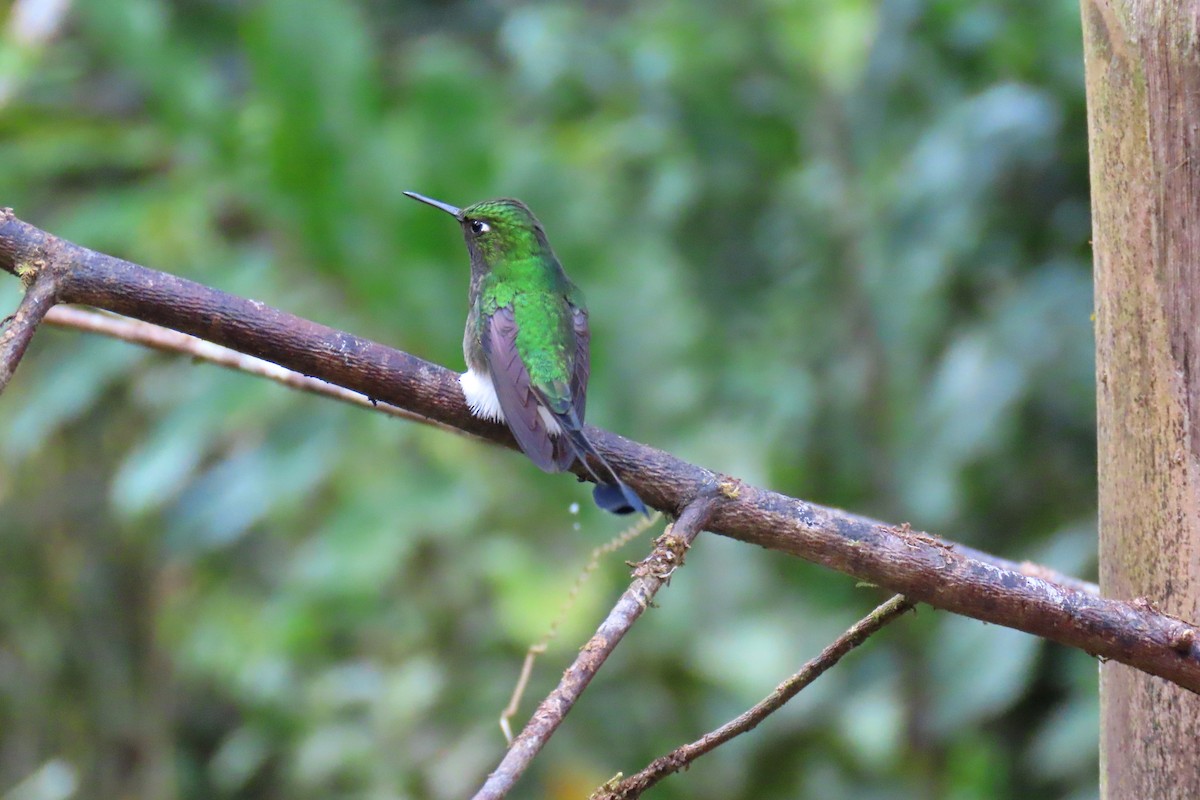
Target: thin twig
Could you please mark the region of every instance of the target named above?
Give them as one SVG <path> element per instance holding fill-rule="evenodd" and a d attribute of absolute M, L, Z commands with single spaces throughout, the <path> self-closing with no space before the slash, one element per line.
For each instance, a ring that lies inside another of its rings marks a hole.
<path fill-rule="evenodd" d="M 321 396 L 461 434 L 459 429 L 387 403 L 373 400 L 365 395 L 285 368 L 267 360 L 244 354 L 199 338 L 135 319 L 74 306 L 56 306 L 46 315 L 45 322 L 60 328 L 79 330 L 99 334 L 157 350 L 186 356 L 193 359 L 268 379 L 293 389 Z"/>
<path fill-rule="evenodd" d="M 641 771 L 612 785 L 607 784 L 592 795 L 591 800 L 632 800 L 669 775 L 686 768 L 696 759 L 735 737 L 751 730 L 786 703 L 873 634 L 914 607 L 914 603 L 897 594 L 855 624 L 760 702 L 739 716 L 697 740 L 682 746 L 654 761 Z"/>
<path fill-rule="evenodd" d="M 32 280 L 14 314 L 0 323 L 0 394 L 6 388 L 25 352 L 38 326 L 57 301 L 53 275 L 39 272 Z"/>
<path fill-rule="evenodd" d="M 677 520 L 655 542 L 655 547 L 650 556 L 635 567 L 633 580 L 590 640 L 584 645 L 556 688 L 545 698 L 511 746 L 497 768 L 474 796 L 474 800 L 496 800 L 505 797 L 562 721 L 600 668 L 632 625 L 650 605 L 654 596 L 683 562 L 684 555 L 694 539 L 704 527 L 711 512 L 717 505 L 714 495 L 703 495 L 689 504 Z"/>
<path fill-rule="evenodd" d="M 501 712 L 499 724 L 508 744 L 512 745 L 513 737 L 510 722 L 518 710 L 538 655 L 545 653 L 550 643 L 557 637 L 559 629 L 591 574 L 597 569 L 603 557 L 615 552 L 639 536 L 661 519 L 659 511 L 648 517 L 641 515 L 636 522 L 606 543 L 593 549 L 587 563 L 576 578 L 558 615 L 551 623 L 545 635 L 536 643 L 530 646 L 526 652 L 518 678 L 508 704 Z"/>

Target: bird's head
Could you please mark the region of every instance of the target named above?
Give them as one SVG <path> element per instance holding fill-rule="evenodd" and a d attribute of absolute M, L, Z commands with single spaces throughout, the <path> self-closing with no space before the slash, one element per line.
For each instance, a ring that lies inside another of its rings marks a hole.
<path fill-rule="evenodd" d="M 452 215 L 459 221 L 471 258 L 473 268 L 489 271 L 503 265 L 552 252 L 541 224 L 527 206 L 520 200 L 509 198 L 482 201 L 463 208 L 458 208 L 413 192 L 404 192 L 407 196 L 440 209 Z"/>

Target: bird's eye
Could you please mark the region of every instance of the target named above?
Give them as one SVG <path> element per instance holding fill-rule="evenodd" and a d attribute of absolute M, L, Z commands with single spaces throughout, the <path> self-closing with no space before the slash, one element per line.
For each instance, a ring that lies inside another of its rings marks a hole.
<path fill-rule="evenodd" d="M 489 231 L 490 231 L 490 225 L 481 220 L 472 220 L 470 224 L 471 231 L 476 235 L 480 235 Z"/>

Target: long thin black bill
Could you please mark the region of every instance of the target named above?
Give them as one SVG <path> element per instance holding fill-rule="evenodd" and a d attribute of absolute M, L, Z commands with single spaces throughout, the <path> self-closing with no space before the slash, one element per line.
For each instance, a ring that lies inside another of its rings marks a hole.
<path fill-rule="evenodd" d="M 402 192 L 409 197 L 444 211 L 458 218 L 461 210 L 457 207 L 448 204 L 411 191 Z"/>

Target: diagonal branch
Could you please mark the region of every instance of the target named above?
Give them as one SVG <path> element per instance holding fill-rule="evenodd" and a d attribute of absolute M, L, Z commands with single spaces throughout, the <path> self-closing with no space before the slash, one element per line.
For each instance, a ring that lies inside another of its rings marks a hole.
<path fill-rule="evenodd" d="M 15 313 L 0 323 L 0 394 L 7 387 L 39 324 L 56 303 L 53 277 L 38 274 L 33 277 Z"/>
<path fill-rule="evenodd" d="M 592 795 L 591 800 L 633 800 L 667 776 L 689 767 L 696 759 L 741 734 L 751 730 L 786 703 L 873 634 L 916 606 L 901 595 L 897 595 L 878 607 L 836 639 L 817 656 L 804 664 L 800 671 L 782 683 L 766 698 L 739 716 L 695 741 L 684 745 L 657 759 L 641 771 L 611 786 L 606 785 Z"/>
<path fill-rule="evenodd" d="M 599 567 L 602 558 L 612 554 L 657 523 L 661 517 L 658 512 L 648 517 L 639 515 L 636 522 L 612 539 L 600 546 L 594 548 L 587 563 L 575 581 L 557 618 L 552 621 L 548 630 L 541 640 L 527 649 L 518 678 L 509 702 L 502 712 L 499 722 L 507 743 L 511 746 L 513 742 L 510 721 L 517 712 L 537 657 L 546 652 L 550 642 L 557 637 L 560 624 L 565 618 L 584 583 L 593 571 Z"/>
<path fill-rule="evenodd" d="M 57 327 L 97 333 L 166 352 L 170 352 L 272 380 L 291 388 L 339 400 L 419 423 L 433 426 L 458 435 L 482 441 L 495 441 L 467 431 L 454 422 L 444 422 L 377 400 L 339 385 L 293 371 L 264 359 L 246 355 L 203 339 L 139 320 L 68 306 L 56 306 L 46 315 L 46 322 Z M 956 543 L 955 550 L 969 558 L 1092 595 L 1099 594 L 1096 584 L 1074 578 L 1033 562 L 1014 562 Z M 863 518 L 856 518 L 873 525 L 882 524 Z"/>
<path fill-rule="evenodd" d="M 45 322 L 57 327 L 95 333 L 164 352 L 176 354 L 271 380 L 290 388 L 381 412 L 388 415 L 440 428 L 456 434 L 467 435 L 456 428 L 389 404 L 373 400 L 362 394 L 328 382 L 292 371 L 266 360 L 243 354 L 229 348 L 186 334 L 146 322 L 74 306 L 56 306 L 45 316 Z"/>
<path fill-rule="evenodd" d="M 705 527 L 710 531 L 810 560 L 934 607 L 1020 630 L 1126 664 L 1200 693 L 1200 631 L 1193 624 L 1160 612 L 1148 601 L 1132 602 L 1095 596 L 1093 586 L 1037 567 L 1005 561 L 910 529 L 907 525 L 893 526 L 742 483 L 615 434 L 589 426 L 588 438 L 649 505 L 673 516 L 715 484 L 724 497 Z M 16 273 L 17 265 L 39 257 L 54 274 L 60 301 L 90 305 L 184 332 L 395 405 L 427 418 L 508 447 L 515 446 L 508 429 L 472 416 L 463 399 L 455 373 L 401 351 L 308 321 L 271 307 L 90 250 L 52 236 L 0 210 L 0 269 Z"/>
<path fill-rule="evenodd" d="M 581 649 L 577 658 L 566 671 L 557 687 L 544 699 L 510 747 L 500 764 L 474 796 L 473 800 L 498 800 L 507 794 L 571 709 L 578 698 L 633 624 L 650 605 L 655 595 L 668 581 L 675 569 L 682 565 L 686 551 L 704 526 L 717 500 L 712 495 L 697 498 L 655 543 L 653 552 L 634 569 L 634 579 L 592 637 Z"/>

